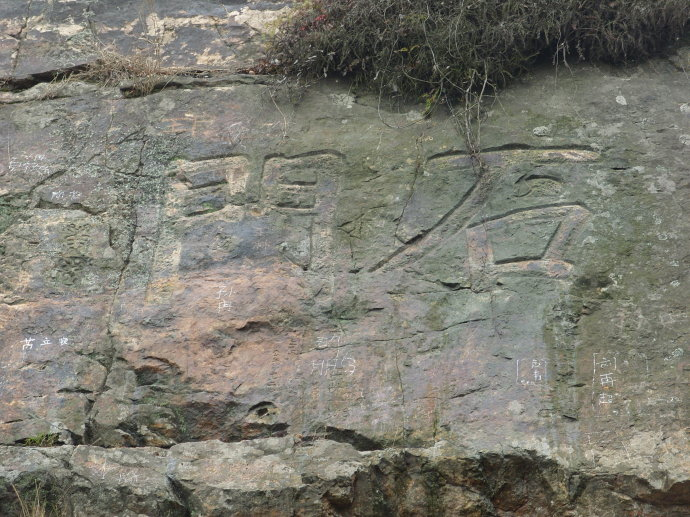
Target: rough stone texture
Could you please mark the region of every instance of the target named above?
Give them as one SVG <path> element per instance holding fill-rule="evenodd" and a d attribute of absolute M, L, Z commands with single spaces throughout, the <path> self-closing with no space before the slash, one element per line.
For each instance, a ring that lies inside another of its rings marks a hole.
<path fill-rule="evenodd" d="M 297 98 L 263 78 L 221 72 L 206 78 L 176 78 L 154 95 L 128 99 L 120 89 L 75 82 L 46 85 L 53 73 L 96 58 L 74 42 L 96 37 L 128 54 L 155 38 L 165 65 L 234 68 L 252 59 L 263 14 L 275 14 L 283 3 L 95 2 L 13 2 L 0 5 L 0 75 L 7 79 L 0 108 L 0 443 L 0 514 L 18 511 L 11 484 L 30 489 L 35 480 L 72 515 L 498 515 L 645 516 L 690 515 L 690 468 L 688 442 L 690 211 L 688 46 L 668 58 L 621 70 L 581 65 L 566 71 L 540 70 L 501 93 L 480 127 L 485 174 L 477 173 L 452 120 L 441 114 L 422 120 L 418 106 L 380 107 L 376 98 L 335 82 L 319 84 Z M 17 447 L 47 433 L 63 446 L 44 448 Z"/>
<path fill-rule="evenodd" d="M 286 437 L 227 443 L 215 440 L 176 445 L 168 450 L 152 447 L 116 449 L 79 445 L 44 449 L 0 447 L 0 487 L 4 488 L 0 504 L 7 512 L 14 505 L 10 485 L 31 488 L 37 482 L 73 516 L 202 516 L 416 515 L 452 515 L 475 516 L 495 515 L 564 516 L 592 515 L 687 516 L 688 495 L 687 482 L 668 479 L 664 488 L 631 475 L 575 472 L 532 451 L 474 452 L 454 448 L 442 440 L 430 448 L 359 451 L 349 444 L 319 439 L 305 442 Z"/>
<path fill-rule="evenodd" d="M 260 34 L 278 16 L 285 12 L 290 2 L 271 0 L 212 1 L 208 0 L 167 0 L 163 3 L 152 0 L 4 0 L 0 10 L 0 79 L 26 84 L 50 75 L 56 71 L 74 69 L 101 57 L 104 50 L 114 50 L 129 55 L 139 54 L 158 59 L 163 66 L 190 67 L 201 70 L 248 66 L 260 51 Z"/>

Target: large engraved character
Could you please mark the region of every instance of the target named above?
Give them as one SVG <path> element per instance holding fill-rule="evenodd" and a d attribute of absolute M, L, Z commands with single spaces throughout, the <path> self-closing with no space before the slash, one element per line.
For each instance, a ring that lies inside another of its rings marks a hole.
<path fill-rule="evenodd" d="M 589 211 L 578 205 L 564 205 L 522 210 L 515 213 L 499 217 L 470 226 L 466 231 L 469 256 L 469 268 L 473 286 L 483 283 L 482 279 L 489 278 L 502 273 L 540 273 L 551 278 L 567 278 L 572 270 L 572 264 L 564 260 L 564 256 L 576 231 L 589 216 Z M 528 243 L 527 247 L 519 242 L 512 243 L 512 252 L 503 252 L 501 256 L 496 256 L 491 234 L 498 234 L 493 240 L 502 241 L 504 247 L 510 248 L 505 241 L 517 240 L 513 232 L 520 226 L 531 226 L 544 229 L 544 246 L 536 239 Z"/>
<path fill-rule="evenodd" d="M 319 151 L 293 156 L 276 156 L 267 158 L 264 164 L 263 175 L 263 201 L 275 212 L 285 218 L 283 227 L 290 230 L 291 235 L 287 235 L 280 251 L 290 260 L 303 268 L 332 275 L 334 258 L 333 253 L 333 223 L 337 189 L 337 178 L 342 169 L 343 161 L 341 154 L 331 151 Z"/>
<path fill-rule="evenodd" d="M 475 292 L 489 289 L 499 274 L 536 274 L 550 278 L 562 279 L 570 277 L 573 265 L 565 258 L 577 233 L 591 214 L 588 209 L 576 202 L 560 202 L 552 190 L 561 187 L 557 177 L 535 175 L 519 177 L 517 185 L 520 189 L 512 199 L 517 207 L 507 212 L 492 214 L 486 203 L 495 191 L 510 185 L 511 174 L 506 171 L 522 168 L 529 164 L 530 168 L 567 169 L 579 163 L 593 161 L 599 156 L 591 151 L 555 150 L 521 150 L 487 153 L 483 155 L 490 169 L 485 178 L 478 181 L 470 159 L 462 154 L 433 157 L 425 164 L 423 174 L 417 179 L 401 219 L 397 235 L 404 244 L 390 255 L 368 269 L 372 272 L 379 270 L 389 271 L 403 267 L 418 272 L 444 284 L 471 287 Z M 432 276 L 424 273 L 431 270 L 424 264 L 435 264 Z"/>

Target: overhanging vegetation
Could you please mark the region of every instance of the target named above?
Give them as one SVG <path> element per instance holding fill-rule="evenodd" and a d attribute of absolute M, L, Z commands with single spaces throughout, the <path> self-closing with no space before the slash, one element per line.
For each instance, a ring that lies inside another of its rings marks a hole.
<path fill-rule="evenodd" d="M 283 73 L 293 77 L 312 78 L 331 74 L 348 75 L 361 83 L 410 96 L 426 94 L 428 99 L 451 93 L 457 94 L 488 85 L 497 86 L 524 70 L 539 56 L 549 55 L 555 62 L 579 59 L 625 62 L 647 57 L 659 51 L 682 35 L 690 17 L 690 2 L 686 0 L 348 0 L 309 0 L 298 3 L 290 16 L 283 20 L 270 42 L 266 58 L 259 67 L 264 72 Z"/>

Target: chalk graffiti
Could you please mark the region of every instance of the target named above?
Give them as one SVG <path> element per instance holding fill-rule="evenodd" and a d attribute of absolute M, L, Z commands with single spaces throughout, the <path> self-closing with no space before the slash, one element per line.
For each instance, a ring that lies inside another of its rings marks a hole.
<path fill-rule="evenodd" d="M 27 351 L 34 350 L 36 346 L 39 348 L 49 346 L 54 344 L 50 337 L 43 337 L 41 341 L 37 343 L 35 338 L 31 337 L 25 337 L 21 343 L 21 348 L 22 352 L 26 353 Z M 69 338 L 63 336 L 59 338 L 58 343 L 60 347 L 68 346 L 69 342 Z"/>
<path fill-rule="evenodd" d="M 340 350 L 338 350 L 335 357 L 329 359 L 315 360 L 312 361 L 312 368 L 310 374 L 312 375 L 316 373 L 319 376 L 327 376 L 335 374 L 340 370 L 352 376 L 356 370 L 356 360 L 346 354 L 342 357 L 340 357 Z"/>
<path fill-rule="evenodd" d="M 547 381 L 547 365 L 548 363 L 546 359 L 516 359 L 516 383 L 523 386 L 531 386 L 543 384 Z"/>
<path fill-rule="evenodd" d="M 620 373 L 618 367 L 618 360 L 616 354 L 604 353 L 593 353 L 592 380 L 592 405 L 595 407 L 607 408 L 614 404 L 618 386 Z M 613 410 L 614 415 L 619 411 Z"/>
<path fill-rule="evenodd" d="M 320 336 L 316 338 L 316 344 L 315 349 L 324 349 L 329 347 L 336 348 L 340 346 L 341 339 L 341 335 L 333 335 L 329 337 Z"/>
<path fill-rule="evenodd" d="M 51 172 L 51 168 L 47 164 L 47 157 L 42 154 L 31 155 L 23 153 L 18 156 L 11 157 L 9 160 L 9 172 L 20 173 L 29 173 L 48 174 Z"/>
<path fill-rule="evenodd" d="M 82 197 L 82 193 L 77 191 L 67 191 L 60 190 L 56 191 L 51 191 L 51 201 L 55 201 L 74 202 L 78 200 Z"/>
<path fill-rule="evenodd" d="M 217 312 L 220 313 L 224 311 L 231 311 L 233 305 L 231 300 L 229 300 L 232 296 L 234 292 L 234 288 L 232 286 L 228 292 L 227 285 L 219 285 L 217 295 L 216 297 L 218 301 L 217 304 Z"/>

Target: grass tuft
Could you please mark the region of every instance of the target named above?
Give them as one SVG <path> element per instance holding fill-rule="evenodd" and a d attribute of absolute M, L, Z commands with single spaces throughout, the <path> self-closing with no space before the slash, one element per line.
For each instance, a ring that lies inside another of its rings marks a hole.
<path fill-rule="evenodd" d="M 52 447 L 58 444 L 59 438 L 59 434 L 51 433 L 40 433 L 38 435 L 24 439 L 20 444 L 29 447 Z"/>
<path fill-rule="evenodd" d="M 20 508 L 20 517 L 52 517 L 57 515 L 55 512 L 51 511 L 50 507 L 42 496 L 40 487 L 38 483 L 36 483 L 33 492 L 27 496 L 22 496 L 16 486 L 12 484 L 12 487 L 17 497 Z"/>

